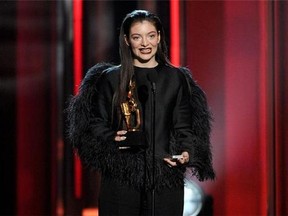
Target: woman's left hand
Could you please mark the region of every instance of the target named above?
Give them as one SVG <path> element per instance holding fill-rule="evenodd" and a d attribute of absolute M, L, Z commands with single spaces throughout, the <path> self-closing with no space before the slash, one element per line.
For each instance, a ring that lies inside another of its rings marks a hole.
<path fill-rule="evenodd" d="M 176 159 L 168 158 L 164 158 L 164 161 L 169 165 L 167 166 L 171 166 L 175 167 L 176 166 L 185 164 L 189 162 L 189 153 L 187 151 L 183 151 L 185 152 L 182 152 L 181 157 L 175 160 Z"/>

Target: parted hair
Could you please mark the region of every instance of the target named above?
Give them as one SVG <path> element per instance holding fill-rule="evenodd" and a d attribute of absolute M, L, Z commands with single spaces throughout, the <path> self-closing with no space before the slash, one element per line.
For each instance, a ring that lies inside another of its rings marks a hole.
<path fill-rule="evenodd" d="M 160 35 L 160 42 L 159 42 L 156 54 L 156 61 L 161 64 L 166 64 L 171 65 L 171 64 L 167 56 L 168 54 L 167 45 L 166 45 L 164 29 L 159 17 L 148 11 L 144 10 L 135 10 L 125 16 L 121 25 L 119 39 L 119 51 L 121 64 L 120 77 L 120 81 L 118 91 L 116 95 L 116 100 L 118 104 L 122 102 L 126 99 L 127 93 L 127 87 L 130 81 L 134 74 L 133 58 L 133 54 L 131 48 L 126 44 L 125 37 L 129 37 L 131 27 L 135 22 L 139 22 L 148 21 L 154 25 L 157 31 Z"/>

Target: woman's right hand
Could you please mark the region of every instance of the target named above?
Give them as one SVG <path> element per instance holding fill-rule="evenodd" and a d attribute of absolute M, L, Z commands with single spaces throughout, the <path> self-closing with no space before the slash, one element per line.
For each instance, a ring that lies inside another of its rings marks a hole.
<path fill-rule="evenodd" d="M 117 131 L 116 135 L 114 139 L 114 140 L 118 142 L 121 141 L 125 140 L 126 138 L 126 136 L 123 136 L 128 132 L 125 130 L 120 130 L 122 131 Z"/>

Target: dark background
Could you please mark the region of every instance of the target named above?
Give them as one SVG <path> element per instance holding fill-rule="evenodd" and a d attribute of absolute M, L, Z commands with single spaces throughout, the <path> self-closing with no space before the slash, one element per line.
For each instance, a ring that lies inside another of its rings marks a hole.
<path fill-rule="evenodd" d="M 83 38 L 80 42 L 82 49 L 75 56 L 75 23 L 79 16 L 75 17 L 73 10 L 76 1 L 9 1 L 1 0 L 0 5 L 0 134 L 1 145 L 0 215 L 80 215 L 84 208 L 97 208 L 97 201 L 100 175 L 83 168 L 76 170 L 77 160 L 66 137 L 65 109 L 69 98 L 74 92 L 75 63 L 80 55 L 83 61 L 81 66 L 82 78 L 88 69 L 98 62 L 105 61 L 119 63 L 118 48 L 118 34 L 122 19 L 130 11 L 136 9 L 147 9 L 157 13 L 164 25 L 169 46 L 171 39 L 171 1 L 81 1 L 83 6 L 81 20 Z M 203 188 L 208 200 L 206 208 L 210 209 L 209 214 L 218 215 L 288 215 L 288 207 L 284 204 L 288 194 L 287 165 L 287 122 L 288 42 L 288 5 L 286 1 L 188 1 L 179 1 L 181 64 L 190 68 L 194 77 L 205 91 L 214 116 L 212 137 L 214 164 L 218 178 L 213 182 L 197 183 Z"/>

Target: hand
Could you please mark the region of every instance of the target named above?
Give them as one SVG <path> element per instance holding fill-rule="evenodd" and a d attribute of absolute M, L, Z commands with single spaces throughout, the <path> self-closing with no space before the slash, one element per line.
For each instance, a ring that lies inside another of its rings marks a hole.
<path fill-rule="evenodd" d="M 169 166 L 174 167 L 180 164 L 181 165 L 185 164 L 189 162 L 189 153 L 187 151 L 183 151 L 181 155 L 183 157 L 181 157 L 175 161 L 175 159 L 169 158 L 164 158 L 164 160 L 168 165 Z"/>
<path fill-rule="evenodd" d="M 126 137 L 122 135 L 124 135 L 128 132 L 125 130 L 120 130 L 122 131 L 117 131 L 116 135 L 114 139 L 114 140 L 120 142 L 118 141 L 122 141 L 126 139 Z"/>

